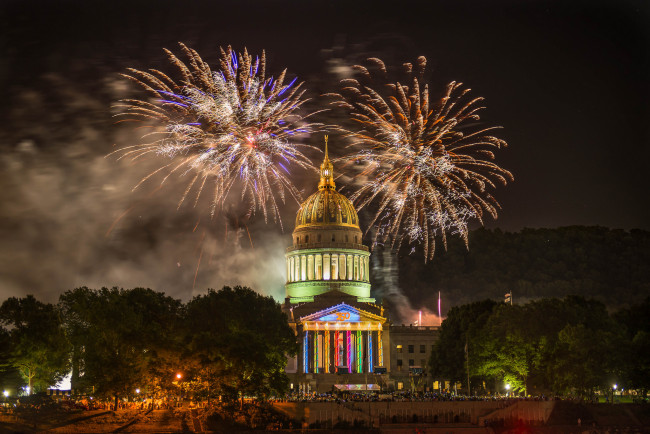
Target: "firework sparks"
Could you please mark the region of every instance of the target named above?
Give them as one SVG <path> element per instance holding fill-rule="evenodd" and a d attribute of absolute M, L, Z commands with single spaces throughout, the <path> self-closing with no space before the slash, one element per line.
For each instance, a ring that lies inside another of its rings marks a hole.
<path fill-rule="evenodd" d="M 377 239 L 382 242 L 390 242 L 399 249 L 405 239 L 411 244 L 422 243 L 427 261 L 434 257 L 436 236 L 440 236 L 446 248 L 447 233 L 459 234 L 467 245 L 468 222 L 474 218 L 482 223 L 485 211 L 496 218 L 499 204 L 487 190 L 497 183 L 505 184 L 513 178 L 511 173 L 495 164 L 493 150 L 507 146 L 506 142 L 492 135 L 492 131 L 498 127 L 477 128 L 469 125 L 469 121 L 478 121 L 482 98 L 468 98 L 469 89 L 462 89 L 462 83 L 450 82 L 442 98 L 436 102 L 430 100 L 428 85 L 422 86 L 426 59 L 420 56 L 415 73 L 411 64 L 404 64 L 409 85 L 394 83 L 378 87 L 370 70 L 362 66 L 354 66 L 360 73 L 359 79 L 343 79 L 340 93 L 328 95 L 337 98 L 333 103 L 346 110 L 362 127 L 357 131 L 343 130 L 351 140 L 351 147 L 356 150 L 339 159 L 346 165 L 363 167 L 356 175 L 359 187 L 352 196 L 360 209 L 374 202 L 377 207 L 370 227 L 375 227 Z M 369 59 L 379 74 L 387 76 L 386 67 L 380 59 Z"/>
<path fill-rule="evenodd" d="M 171 62 L 183 77 L 177 82 L 158 70 L 142 71 L 130 68 L 125 77 L 136 82 L 154 97 L 154 101 L 133 99 L 122 100 L 117 106 L 123 111 L 116 116 L 133 121 L 153 121 L 162 127 L 144 136 L 154 138 L 150 142 L 117 150 L 121 158 L 136 159 L 146 156 L 163 156 L 170 160 L 144 178 L 135 188 L 156 174 L 163 173 L 162 185 L 170 175 L 194 173 L 180 201 L 179 208 L 193 190 L 195 207 L 202 192 L 212 183 L 214 188 L 210 212 L 213 217 L 223 207 L 231 192 L 237 192 L 248 208 L 247 216 L 262 210 L 266 221 L 269 215 L 279 221 L 279 202 L 284 203 L 288 192 L 297 202 L 301 200 L 300 193 L 291 181 L 289 170 L 292 164 L 302 168 L 315 169 L 300 149 L 306 145 L 297 144 L 295 140 L 318 129 L 318 124 L 307 122 L 309 115 L 303 116 L 298 113 L 304 101 L 302 83 L 296 84 L 296 78 L 285 85 L 286 69 L 276 78 L 266 76 L 266 61 L 264 53 L 255 59 L 245 51 L 237 54 L 229 47 L 225 51 L 221 48 L 220 70 L 214 72 L 202 59 L 197 52 L 181 44 L 182 50 L 189 60 L 186 64 L 169 51 L 165 50 Z"/>

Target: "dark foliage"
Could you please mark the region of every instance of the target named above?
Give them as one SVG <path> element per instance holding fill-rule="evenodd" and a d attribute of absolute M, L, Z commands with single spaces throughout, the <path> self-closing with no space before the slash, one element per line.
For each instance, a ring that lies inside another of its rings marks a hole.
<path fill-rule="evenodd" d="M 513 291 L 515 302 L 547 297 L 563 297 L 570 294 L 593 298 L 605 303 L 611 308 L 620 308 L 639 302 L 650 293 L 650 232 L 641 230 L 624 231 L 599 227 L 572 226 L 553 229 L 527 229 L 514 233 L 497 230 L 479 229 L 470 233 L 468 250 L 460 240 L 451 237 L 447 251 L 440 248 L 432 262 L 424 264 L 419 254 L 400 256 L 399 265 L 400 286 L 407 289 L 414 305 L 428 305 L 433 309 L 436 304 L 433 294 L 442 291 L 443 308 L 468 303 L 487 298 L 503 300 L 504 294 Z"/>

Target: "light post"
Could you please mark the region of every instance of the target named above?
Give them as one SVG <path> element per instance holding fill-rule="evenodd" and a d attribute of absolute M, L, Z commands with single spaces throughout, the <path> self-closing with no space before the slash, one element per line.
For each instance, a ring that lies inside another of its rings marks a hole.
<path fill-rule="evenodd" d="M 510 384 L 509 383 L 505 385 L 506 393 L 507 398 L 509 395 Z"/>
<path fill-rule="evenodd" d="M 614 384 L 612 387 L 612 402 L 610 403 L 614 404 L 614 400 L 615 392 L 617 388 L 617 384 Z"/>
<path fill-rule="evenodd" d="M 181 402 L 182 400 L 182 387 L 180 381 L 182 378 L 182 374 L 177 372 L 176 377 L 177 382 L 179 389 L 178 402 Z"/>

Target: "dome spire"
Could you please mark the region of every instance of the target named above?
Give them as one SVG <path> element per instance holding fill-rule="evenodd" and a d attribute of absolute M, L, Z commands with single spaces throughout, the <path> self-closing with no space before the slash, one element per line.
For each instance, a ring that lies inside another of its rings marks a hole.
<path fill-rule="evenodd" d="M 325 135 L 325 156 L 323 162 L 320 167 L 320 181 L 318 186 L 319 190 L 331 189 L 335 191 L 335 183 L 333 177 L 333 166 L 329 159 L 328 154 L 328 135 Z"/>

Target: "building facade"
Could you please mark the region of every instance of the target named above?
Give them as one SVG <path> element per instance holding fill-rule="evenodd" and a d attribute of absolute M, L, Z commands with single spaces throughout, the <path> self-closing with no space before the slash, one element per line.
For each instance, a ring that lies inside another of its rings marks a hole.
<path fill-rule="evenodd" d="M 333 390 L 377 390 L 396 387 L 395 379 L 422 374 L 414 367 L 422 365 L 423 358 L 414 358 L 418 364 L 406 369 L 401 357 L 395 356 L 397 348 L 391 337 L 394 328 L 398 340 L 420 348 L 423 344 L 428 350 L 418 356 L 430 355 L 431 346 L 437 334 L 437 328 L 428 327 L 391 327 L 386 311 L 371 295 L 369 276 L 370 253 L 368 247 L 362 244 L 362 234 L 357 213 L 351 202 L 336 190 L 333 173 L 333 166 L 328 157 L 326 142 L 325 158 L 320 168 L 320 180 L 317 191 L 303 202 L 297 214 L 291 245 L 286 252 L 286 297 L 283 309 L 288 316 L 290 324 L 299 338 L 301 348 L 296 357 L 288 361 L 286 370 L 295 392 L 327 392 Z"/>

